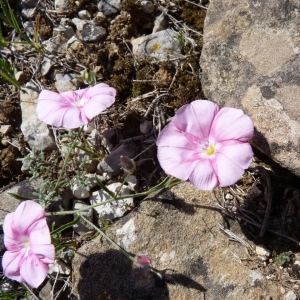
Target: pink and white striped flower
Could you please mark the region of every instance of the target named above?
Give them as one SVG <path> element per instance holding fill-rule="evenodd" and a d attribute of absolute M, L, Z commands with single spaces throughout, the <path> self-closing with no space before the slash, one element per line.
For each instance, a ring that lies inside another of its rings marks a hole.
<path fill-rule="evenodd" d="M 11 279 L 21 282 L 25 282 L 36 289 L 44 280 L 47 275 L 49 269 L 48 265 L 54 262 L 55 254 L 54 245 L 51 244 L 51 239 L 49 229 L 47 225 L 44 210 L 40 205 L 33 201 L 28 200 L 21 203 L 17 208 L 15 212 L 6 215 L 3 226 L 4 236 L 4 243 L 7 250 L 4 254 L 2 262 L 3 271 L 4 275 Z"/>
<path fill-rule="evenodd" d="M 44 90 L 39 95 L 36 112 L 40 120 L 50 125 L 57 126 L 57 127 L 61 126 L 68 129 L 76 128 L 88 124 L 92 119 L 114 103 L 116 94 L 116 90 L 103 82 L 92 87 L 79 90 L 57 93 L 52 91 Z"/>
<path fill-rule="evenodd" d="M 171 175 L 183 180 L 189 179 L 192 184 L 199 189 L 204 190 L 211 190 L 217 186 L 228 186 L 237 182 L 242 176 L 244 172 L 251 162 L 253 156 L 252 149 L 248 141 L 252 138 L 254 129 L 252 120 L 239 109 L 225 107 L 220 109 L 217 105 L 212 102 L 205 100 L 195 100 L 191 104 L 185 105 L 179 109 L 173 119 L 162 131 L 159 136 L 157 141 L 158 151 L 158 159 L 161 166 L 168 175 Z"/>

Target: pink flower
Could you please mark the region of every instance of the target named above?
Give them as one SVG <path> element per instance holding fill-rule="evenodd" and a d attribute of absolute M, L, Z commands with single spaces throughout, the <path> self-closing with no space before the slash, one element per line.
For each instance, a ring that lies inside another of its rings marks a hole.
<path fill-rule="evenodd" d="M 172 120 L 162 131 L 159 136 L 157 141 L 158 151 L 158 159 L 165 172 L 182 180 L 189 179 L 192 184 L 199 189 L 204 190 L 211 190 L 217 186 L 228 186 L 233 184 L 241 178 L 244 172 L 251 162 L 253 155 L 251 147 L 247 140 L 252 138 L 254 129 L 252 120 L 239 109 L 225 107 L 221 109 L 215 104 L 209 101 L 203 100 L 197 100 L 180 108 Z"/>
<path fill-rule="evenodd" d="M 46 222 L 45 213 L 42 207 L 33 201 L 28 200 L 21 203 L 17 208 L 15 212 L 6 215 L 3 226 L 4 236 L 4 243 L 8 251 L 5 252 L 2 261 L 3 271 L 4 275 L 11 279 L 21 282 L 25 282 L 35 288 L 37 288 L 44 280 L 48 272 L 48 264 L 53 263 L 55 255 L 54 245 L 51 244 L 51 239 L 49 229 Z"/>
<path fill-rule="evenodd" d="M 37 107 L 37 114 L 40 120 L 50 125 L 59 127 L 60 126 L 71 129 L 86 125 L 91 121 L 91 119 L 100 113 L 115 102 L 116 90 L 104 83 L 100 83 L 91 88 L 89 88 L 73 91 L 64 92 L 60 94 L 52 91 L 44 90 L 39 95 Z"/>

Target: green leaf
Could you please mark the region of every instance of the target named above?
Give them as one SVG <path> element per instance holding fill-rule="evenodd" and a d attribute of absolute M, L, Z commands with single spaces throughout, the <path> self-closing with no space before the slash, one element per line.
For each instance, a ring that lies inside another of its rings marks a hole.
<path fill-rule="evenodd" d="M 25 200 L 32 200 L 32 199 L 28 197 L 24 197 L 14 193 L 8 192 L 7 193 L 7 194 L 14 198 L 18 200 L 24 201 Z"/>
<path fill-rule="evenodd" d="M 56 229 L 51 232 L 51 237 L 52 235 L 54 236 L 61 233 L 61 232 L 70 227 L 71 227 L 79 222 L 80 218 L 80 216 L 77 216 L 74 220 L 68 223 L 63 225 L 60 227 Z"/>
<path fill-rule="evenodd" d="M 112 197 L 110 198 L 116 199 L 116 195 L 105 186 L 99 179 L 95 174 L 95 178 L 98 184 L 101 188 L 102 189 Z"/>

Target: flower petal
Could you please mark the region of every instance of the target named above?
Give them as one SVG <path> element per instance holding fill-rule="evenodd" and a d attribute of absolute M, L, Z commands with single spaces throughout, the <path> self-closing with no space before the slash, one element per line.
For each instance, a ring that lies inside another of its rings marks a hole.
<path fill-rule="evenodd" d="M 77 108 L 79 107 L 72 107 L 65 110 L 60 111 L 61 115 L 57 115 L 57 117 L 61 117 L 61 121 L 60 122 L 62 127 L 70 129 L 75 128 L 77 128 L 86 125 L 90 122 L 90 119 L 86 117 L 83 107 Z"/>
<path fill-rule="evenodd" d="M 13 225 L 14 221 L 14 214 L 16 213 L 10 213 L 5 216 L 5 217 L 3 225 L 4 239 L 4 243 L 7 250 L 14 251 L 19 250 L 19 244 L 22 243 L 23 240 L 21 235 L 14 231 Z"/>
<path fill-rule="evenodd" d="M 80 99 L 84 97 L 84 94 L 91 88 L 83 88 L 85 89 L 81 89 L 73 91 L 69 91 L 60 93 L 61 96 L 65 98 L 65 99 L 71 103 L 75 103 L 76 102 Z"/>
<path fill-rule="evenodd" d="M 104 83 L 100 83 L 88 89 L 86 89 L 86 94 L 85 92 L 82 96 L 88 99 L 101 95 L 107 95 L 113 97 L 117 96 L 116 95 L 116 90 L 113 88 Z"/>
<path fill-rule="evenodd" d="M 83 107 L 84 114 L 85 114 L 87 118 L 91 120 L 93 118 L 99 114 L 103 111 L 108 107 L 112 105 L 115 101 L 116 91 L 115 89 L 105 84 L 98 84 L 88 90 L 83 96 L 83 97 L 87 97 L 87 99 Z"/>
<path fill-rule="evenodd" d="M 39 259 L 42 262 L 47 264 L 54 263 L 55 257 L 55 250 L 54 245 L 50 244 L 39 244 L 41 243 L 33 244 L 31 242 L 30 247 L 30 252 L 34 253 Z"/>
<path fill-rule="evenodd" d="M 186 148 L 167 147 L 163 146 L 158 148 L 158 152 L 157 154 L 159 162 L 163 170 L 168 174 L 176 177 L 182 180 L 187 180 L 194 168 L 197 163 L 195 160 L 195 154 L 194 150 L 184 149 Z"/>
<path fill-rule="evenodd" d="M 3 256 L 2 261 L 3 274 L 7 277 L 14 280 L 21 282 L 23 281 L 20 272 L 21 263 L 25 253 L 25 248 L 23 248 L 19 250 L 21 251 L 6 251 Z"/>
<path fill-rule="evenodd" d="M 228 107 L 224 107 L 216 115 L 211 128 L 210 136 L 213 136 L 218 142 L 229 140 L 238 140 L 244 142 L 248 141 L 252 138 L 254 130 L 253 122 L 250 117 L 244 114 L 242 110 Z"/>
<path fill-rule="evenodd" d="M 30 226 L 36 222 L 44 218 L 45 218 L 45 214 L 44 210 L 41 205 L 31 200 L 28 200 L 23 202 L 19 205 L 14 213 L 14 218 L 12 226 L 14 231 L 18 234 L 21 235 L 28 236 L 28 235 L 27 231 Z"/>
<path fill-rule="evenodd" d="M 213 190 L 219 184 L 217 176 L 213 166 L 214 163 L 213 160 L 208 159 L 204 159 L 202 160 L 197 162 L 189 178 L 191 183 L 197 188 L 201 190 Z"/>
<path fill-rule="evenodd" d="M 250 165 L 253 156 L 252 149 L 249 143 L 236 142 L 232 141 L 227 141 L 229 142 L 222 143 L 222 147 L 218 151 L 215 158 L 215 163 L 218 177 L 221 187 L 227 186 L 231 185 L 235 183 L 241 178 L 244 173 L 244 169 L 245 169 Z"/>
<path fill-rule="evenodd" d="M 219 107 L 211 101 L 203 100 L 195 100 L 190 104 L 182 106 L 177 112 L 172 121 L 175 126 L 182 131 L 187 132 L 198 138 L 200 141 L 208 138 L 211 126 L 215 116 L 219 110 Z"/>
<path fill-rule="evenodd" d="M 49 228 L 48 226 L 45 218 L 42 219 L 37 221 L 28 228 L 27 233 L 29 237 L 31 245 L 32 244 L 51 244 L 51 240 Z"/>
<path fill-rule="evenodd" d="M 43 282 L 47 275 L 49 269 L 48 265 L 39 260 L 39 258 L 33 253 L 29 253 L 29 254 L 23 261 L 20 269 L 20 273 L 25 282 L 29 284 L 31 286 L 35 288 L 36 288 Z"/>
<path fill-rule="evenodd" d="M 72 104 L 65 98 L 59 94 L 55 92 L 46 90 L 43 90 L 39 95 L 36 110 L 39 119 L 44 122 L 51 125 L 56 126 L 61 126 L 61 124 L 59 124 L 59 119 L 53 118 L 53 115 L 55 115 L 57 111 L 65 110 L 66 109 L 72 106 Z"/>
<path fill-rule="evenodd" d="M 192 150 L 196 148 L 195 142 L 197 142 L 198 141 L 193 142 L 193 138 L 189 135 L 184 132 L 182 132 L 176 127 L 172 121 L 167 125 L 164 128 L 159 135 L 156 143 L 158 147 L 164 146 L 169 147 L 183 148 Z M 194 137 L 194 141 L 198 138 Z M 171 152 L 170 155 L 172 155 Z"/>

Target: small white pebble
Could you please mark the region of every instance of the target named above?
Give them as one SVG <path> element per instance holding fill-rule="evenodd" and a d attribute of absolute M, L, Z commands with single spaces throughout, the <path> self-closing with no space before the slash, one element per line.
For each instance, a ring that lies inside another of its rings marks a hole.
<path fill-rule="evenodd" d="M 267 258 L 270 256 L 270 252 L 265 249 L 264 248 L 260 246 L 256 246 L 256 253 L 259 257 L 260 256 Z"/>
<path fill-rule="evenodd" d="M 290 291 L 285 295 L 284 300 L 297 300 L 298 298 L 296 294 L 295 295 L 294 291 Z"/>
<path fill-rule="evenodd" d="M 226 200 L 230 200 L 234 199 L 233 195 L 232 195 L 229 193 L 227 193 L 225 197 Z"/>

